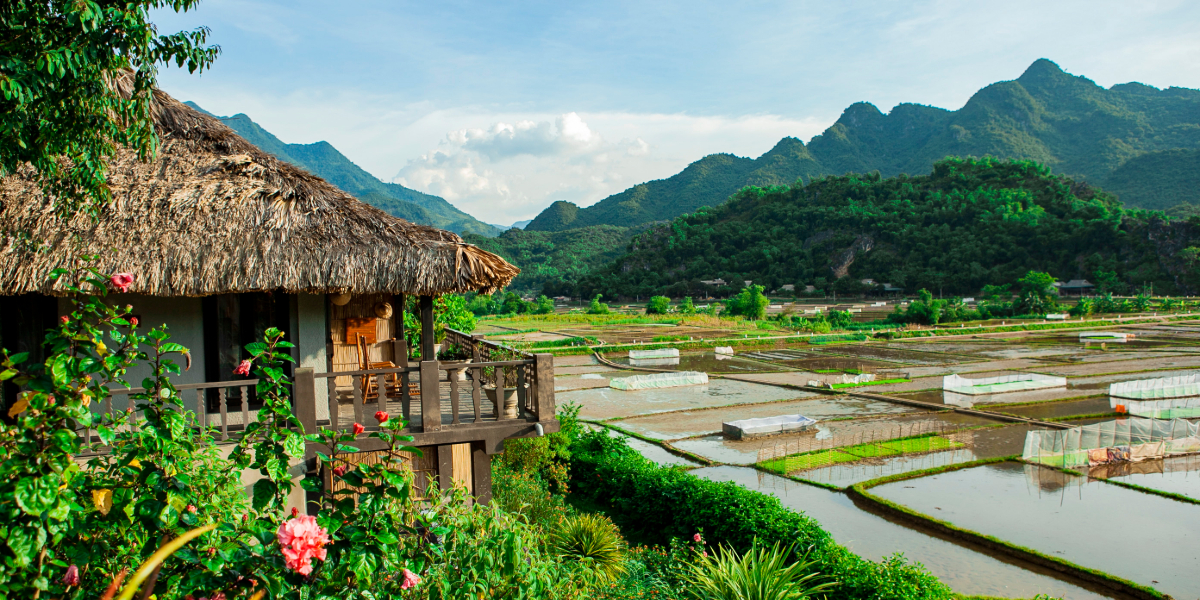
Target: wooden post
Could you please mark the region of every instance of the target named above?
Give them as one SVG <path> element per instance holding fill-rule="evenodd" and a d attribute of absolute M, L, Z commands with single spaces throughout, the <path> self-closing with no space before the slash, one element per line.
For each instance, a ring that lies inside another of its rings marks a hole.
<path fill-rule="evenodd" d="M 435 340 L 433 305 L 433 296 L 424 295 L 420 297 L 420 314 L 422 334 L 421 339 L 421 355 L 422 361 L 432 360 L 436 360 L 436 354 L 434 350 Z"/>
<path fill-rule="evenodd" d="M 440 398 L 439 366 L 436 360 L 422 360 L 420 364 L 420 385 L 421 397 L 422 431 L 427 432 L 439 431 L 441 427 Z"/>
<path fill-rule="evenodd" d="M 537 417 L 538 421 L 550 421 L 555 419 L 556 406 L 555 402 L 553 354 L 535 354 L 535 363 L 536 381 L 538 381 L 536 403 Z"/>
<path fill-rule="evenodd" d="M 303 429 L 303 433 L 308 434 L 316 433 L 317 429 L 316 422 L 316 397 L 314 369 L 310 367 L 298 367 L 296 371 L 294 390 L 294 401 L 293 410 Z"/>
<path fill-rule="evenodd" d="M 442 491 L 450 490 L 453 486 L 453 456 L 452 445 L 446 444 L 437 446 L 438 464 L 438 476 L 439 486 Z"/>
<path fill-rule="evenodd" d="M 402 373 L 396 377 L 400 388 L 399 395 L 402 417 L 408 421 L 411 417 L 411 399 L 409 391 L 409 377 L 408 373 Z M 395 359 L 395 363 L 398 367 L 405 368 L 409 367 L 408 358 L 408 347 L 405 339 L 402 335 L 393 341 L 393 354 Z"/>
<path fill-rule="evenodd" d="M 487 454 L 484 442 L 471 442 L 472 472 L 475 502 L 485 504 L 489 503 L 492 497 L 491 472 L 491 455 Z"/>

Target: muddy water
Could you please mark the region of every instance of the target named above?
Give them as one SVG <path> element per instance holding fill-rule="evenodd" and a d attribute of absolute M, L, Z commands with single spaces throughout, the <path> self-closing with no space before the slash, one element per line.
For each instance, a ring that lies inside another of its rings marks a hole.
<path fill-rule="evenodd" d="M 795 391 L 791 395 L 804 397 L 794 401 L 780 402 L 703 410 L 674 412 L 625 419 L 616 423 L 622 428 L 660 439 L 678 439 L 722 430 L 722 423 L 736 420 L 798 414 L 823 421 L 827 419 L 840 417 L 917 412 L 921 410 L 903 405 L 882 401 L 851 397 L 818 396 L 812 393 Z M 775 438 L 769 438 L 773 444 Z"/>
<path fill-rule="evenodd" d="M 1124 482 L 1161 491 L 1183 495 L 1200 500 L 1200 455 L 1190 455 L 1133 463 L 1126 463 L 1093 467 L 1088 474 L 1093 478 Z"/>
<path fill-rule="evenodd" d="M 969 448 L 911 456 L 904 456 L 864 460 L 853 463 L 833 465 L 828 467 L 795 472 L 789 474 L 806 480 L 829 484 L 844 488 L 854 484 L 887 476 L 977 460 L 979 457 Z"/>
<path fill-rule="evenodd" d="M 1099 569 L 1182 598 L 1200 598 L 1200 554 L 1195 549 L 1200 537 L 1200 506 L 1110 485 L 1070 485 L 1082 478 L 1049 471 L 1066 485 L 1048 485 L 1040 476 L 1044 468 L 1016 463 L 1001 463 L 873 487 L 873 493 L 927 515 L 1088 567 Z"/>
<path fill-rule="evenodd" d="M 1039 401 L 1051 402 L 1067 398 L 1074 398 L 1096 394 L 1093 389 L 1083 389 L 1069 384 L 1069 387 L 1064 387 L 981 395 L 966 395 L 940 390 L 929 390 L 890 394 L 898 397 L 932 403 L 969 408 L 975 406 L 989 410 L 987 405 L 998 404 L 1007 404 Z M 996 373 L 971 374 L 970 378 L 979 378 L 996 375 Z M 942 381 L 937 381 L 939 387 Z"/>
<path fill-rule="evenodd" d="M 706 385 L 689 386 L 672 388 L 625 391 L 608 388 L 598 388 L 557 393 L 557 403 L 575 402 L 581 405 L 581 417 L 591 419 L 602 419 L 683 409 L 772 401 L 802 397 L 811 394 L 779 387 L 728 379 L 713 379 Z"/>
<path fill-rule="evenodd" d="M 782 371 L 787 369 L 781 366 L 735 357 L 719 356 L 710 352 L 699 354 L 681 354 L 677 364 L 642 364 L 635 359 L 633 366 L 648 366 L 654 369 L 688 371 L 701 371 L 711 373 L 749 373 Z M 632 361 L 627 356 L 623 357 L 605 357 L 617 364 L 630 365 Z"/>
<path fill-rule="evenodd" d="M 988 409 L 998 412 L 1037 419 L 1057 418 L 1100 413 L 1109 413 L 1113 411 L 1108 396 L 1101 396 L 1093 398 L 1055 402 L 1049 402 L 1030 405 L 1006 407 L 997 407 Z"/>
<path fill-rule="evenodd" d="M 861 509 L 847 495 L 799 483 L 744 467 L 704 467 L 691 473 L 715 481 L 731 481 L 747 488 L 776 496 L 785 506 L 814 518 L 839 543 L 865 558 L 878 560 L 900 552 L 911 562 L 919 562 L 956 591 L 963 594 L 1029 598 L 1041 593 L 1073 600 L 1107 598 L 1112 596 L 1087 590 L 1031 566 L 1027 568 L 988 555 L 965 546 L 925 534 Z"/>
<path fill-rule="evenodd" d="M 820 353 L 825 354 L 840 355 L 898 363 L 917 365 L 938 365 L 973 361 L 979 359 L 975 357 L 958 356 L 871 345 L 843 345 L 822 347 Z"/>

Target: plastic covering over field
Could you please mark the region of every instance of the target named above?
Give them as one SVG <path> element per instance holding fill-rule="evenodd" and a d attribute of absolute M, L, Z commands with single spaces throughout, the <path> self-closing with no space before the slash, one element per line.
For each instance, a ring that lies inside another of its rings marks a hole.
<path fill-rule="evenodd" d="M 628 354 L 630 359 L 650 359 L 679 358 L 680 354 L 679 350 L 675 348 L 667 348 L 663 349 L 639 350 L 630 350 Z"/>
<path fill-rule="evenodd" d="M 1067 386 L 1066 378 L 1033 373 L 1020 373 L 1016 374 L 987 378 L 971 379 L 965 378 L 958 375 L 948 375 L 943 378 L 943 389 L 950 392 L 969 395 L 979 395 Z"/>
<path fill-rule="evenodd" d="M 707 384 L 709 380 L 707 373 L 691 371 L 652 374 L 610 379 L 609 385 L 611 388 L 625 391 L 646 389 L 675 387 Z"/>
<path fill-rule="evenodd" d="M 1031 431 L 1027 434 L 1022 457 L 1025 461 L 1059 467 L 1071 467 L 1143 460 L 1200 452 L 1200 426 L 1183 419 L 1166 420 L 1141 418 L 1130 418 L 1110 421 L 1063 430 L 1047 430 Z"/>
<path fill-rule="evenodd" d="M 1109 395 L 1115 398 L 1141 400 L 1173 398 L 1200 397 L 1200 373 L 1181 376 L 1120 382 L 1111 384 L 1109 388 Z"/>

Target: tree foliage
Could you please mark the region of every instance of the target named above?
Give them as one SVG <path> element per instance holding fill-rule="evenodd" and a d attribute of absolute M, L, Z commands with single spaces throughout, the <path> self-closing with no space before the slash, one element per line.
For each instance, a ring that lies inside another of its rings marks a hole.
<path fill-rule="evenodd" d="M 0 174 L 9 174 L 26 164 L 32 165 L 47 195 L 55 198 L 60 212 L 97 211 L 109 200 L 106 178 L 109 160 L 121 145 L 134 149 L 145 159 L 154 153 L 157 143 L 150 112 L 158 65 L 172 63 L 196 73 L 210 66 L 220 48 L 205 45 L 210 30 L 206 28 L 160 36 L 146 17 L 150 9 L 169 7 L 178 12 L 194 8 L 199 0 L 134 0 L 126 2 L 103 2 L 96 0 L 17 0 L 0 6 L 0 88 Z"/>

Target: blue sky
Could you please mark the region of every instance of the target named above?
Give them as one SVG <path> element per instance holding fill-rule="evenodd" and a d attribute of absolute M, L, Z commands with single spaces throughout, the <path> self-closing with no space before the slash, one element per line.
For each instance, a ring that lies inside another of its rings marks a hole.
<path fill-rule="evenodd" d="M 888 2 L 455 2 L 204 0 L 197 10 L 182 15 L 160 10 L 151 16 L 163 32 L 208 25 L 223 53 L 212 70 L 199 77 L 167 68 L 160 77 L 164 90 L 219 114 L 246 113 L 288 143 L 328 141 L 375 176 L 444 197 L 483 220 L 500 224 L 531 217 L 556 199 L 587 205 L 641 181 L 669 176 L 707 153 L 724 152 L 757 157 L 787 134 L 807 141 L 835 121 L 849 104 L 866 100 L 886 111 L 904 101 L 957 109 L 983 85 L 1016 77 L 1037 58 L 1049 58 L 1073 74 L 1084 75 L 1105 86 L 1136 80 L 1154 86 L 1200 87 L 1200 2 L 952 2 L 948 1 Z"/>

